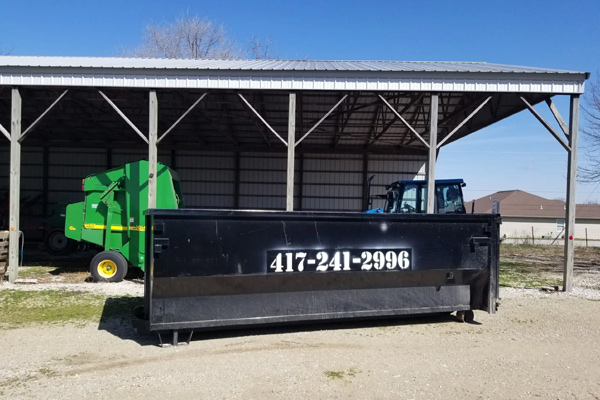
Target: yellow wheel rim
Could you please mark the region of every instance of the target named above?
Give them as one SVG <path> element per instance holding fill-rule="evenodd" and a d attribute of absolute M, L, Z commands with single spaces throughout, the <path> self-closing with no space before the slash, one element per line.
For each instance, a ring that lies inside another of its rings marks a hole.
<path fill-rule="evenodd" d="M 99 275 L 103 278 L 107 278 L 105 279 L 111 278 L 115 275 L 117 271 L 117 267 L 115 263 L 111 260 L 103 260 L 98 264 L 97 268 Z"/>

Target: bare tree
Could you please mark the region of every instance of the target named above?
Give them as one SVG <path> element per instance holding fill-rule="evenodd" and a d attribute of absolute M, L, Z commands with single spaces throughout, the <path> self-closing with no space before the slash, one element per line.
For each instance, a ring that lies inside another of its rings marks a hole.
<path fill-rule="evenodd" d="M 582 107 L 582 112 L 585 123 L 581 129 L 584 138 L 587 143 L 584 148 L 584 154 L 587 161 L 587 166 L 583 167 L 579 167 L 578 179 L 583 182 L 600 182 L 600 79 L 596 73 L 596 78 L 594 82 L 589 83 L 589 88 L 584 97 L 584 101 Z"/>
<path fill-rule="evenodd" d="M 273 51 L 272 46 L 272 41 L 270 38 L 264 41 L 255 36 L 253 36 L 249 42 L 248 46 L 249 52 L 251 57 L 255 59 L 280 59 Z"/>
<path fill-rule="evenodd" d="M 253 36 L 246 48 L 242 48 L 229 38 L 222 24 L 201 17 L 184 14 L 171 23 L 153 24 L 146 26 L 142 45 L 133 50 L 124 49 L 118 52 L 121 56 L 163 58 L 194 59 L 218 59 L 253 58 L 257 59 L 278 58 L 274 55 L 272 43 L 270 39 L 263 41 Z"/>
<path fill-rule="evenodd" d="M 239 57 L 241 53 L 228 37 L 223 26 L 205 18 L 201 18 L 197 16 L 183 15 L 172 23 L 147 25 L 143 44 L 135 50 L 125 53 L 137 57 L 176 58 L 195 59 L 207 58 L 222 59 L 230 59 Z"/>

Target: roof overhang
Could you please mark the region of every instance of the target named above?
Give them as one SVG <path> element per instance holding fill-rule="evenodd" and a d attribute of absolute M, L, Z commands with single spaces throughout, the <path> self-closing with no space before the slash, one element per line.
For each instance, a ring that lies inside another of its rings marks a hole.
<path fill-rule="evenodd" d="M 288 94 L 297 93 L 296 126 L 298 139 L 318 124 L 298 147 L 297 152 L 381 153 L 427 155 L 427 148 L 412 132 L 418 132 L 424 140 L 428 140 L 431 93 L 439 94 L 438 143 L 445 145 L 525 109 L 524 98 L 531 106 L 548 100 L 555 95 L 577 95 L 583 92 L 588 73 L 497 64 L 456 62 L 228 60 L 184 60 L 113 58 L 0 56 L 0 125 L 10 126 L 11 88 L 19 88 L 23 101 L 22 120 L 25 128 L 43 114 L 44 118 L 25 142 L 29 145 L 50 146 L 95 146 L 115 148 L 144 147 L 144 143 L 106 102 L 110 98 L 141 132 L 147 132 L 149 90 L 157 90 L 159 107 L 159 134 L 165 131 L 186 112 L 185 117 L 161 144 L 161 148 L 248 151 L 285 151 L 285 147 L 271 132 L 288 133 Z M 250 108 L 254 108 L 270 126 L 268 130 Z M 44 115 L 59 97 L 61 102 Z M 400 121 L 400 114 L 412 128 Z M 203 96 L 204 100 L 189 108 Z"/>

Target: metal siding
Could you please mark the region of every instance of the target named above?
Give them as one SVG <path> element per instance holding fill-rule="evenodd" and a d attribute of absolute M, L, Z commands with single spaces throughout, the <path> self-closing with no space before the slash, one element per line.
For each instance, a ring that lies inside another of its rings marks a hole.
<path fill-rule="evenodd" d="M 106 162 L 107 158 L 105 150 L 100 151 L 90 148 L 89 149 L 83 148 L 77 150 L 66 148 L 50 148 L 48 156 L 48 201 L 51 205 L 59 203 L 66 204 L 83 201 L 83 194 L 81 191 L 81 180 L 91 174 L 106 170 Z M 42 186 L 41 184 L 35 189 L 41 190 Z M 40 166 L 42 161 L 40 152 Z"/>
<path fill-rule="evenodd" d="M 360 211 L 362 206 L 363 176 L 362 170 L 363 160 L 361 156 L 351 155 L 328 155 L 306 154 L 303 161 L 304 169 L 302 178 L 304 185 L 302 189 L 302 209 L 320 211 Z"/>
<path fill-rule="evenodd" d="M 234 208 L 235 202 L 235 154 L 226 152 L 193 152 L 177 151 L 175 158 L 175 169 L 179 176 L 186 207 L 191 208 Z"/>
<path fill-rule="evenodd" d="M 133 150 L 114 150 L 112 153 L 112 163 L 114 167 L 119 166 L 144 159 L 148 160 L 148 150 Z"/>
<path fill-rule="evenodd" d="M 385 186 L 393 182 L 401 180 L 421 180 L 425 179 L 425 170 L 427 157 L 423 156 L 406 156 L 400 157 L 384 155 L 369 156 L 368 169 L 368 176 L 376 175 L 372 182 L 371 191 L 371 195 L 386 194 Z M 373 208 L 385 207 L 385 199 L 374 199 L 372 204 Z"/>
<path fill-rule="evenodd" d="M 240 184 L 239 191 L 240 195 L 239 202 L 240 208 L 259 209 L 285 209 L 287 156 L 282 154 L 240 153 Z"/>

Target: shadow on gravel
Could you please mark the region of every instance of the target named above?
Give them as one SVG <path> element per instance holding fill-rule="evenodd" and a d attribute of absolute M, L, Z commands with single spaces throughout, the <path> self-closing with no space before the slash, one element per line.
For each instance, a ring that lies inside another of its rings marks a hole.
<path fill-rule="evenodd" d="M 144 335 L 138 333 L 135 328 L 133 322 L 135 318 L 134 314 L 134 310 L 140 308 L 143 304 L 143 297 L 115 297 L 106 299 L 98 327 L 98 330 L 103 330 L 108 332 L 120 339 L 133 341 L 143 346 L 155 345 L 159 342 L 156 336 Z"/>
<path fill-rule="evenodd" d="M 341 330 L 347 330 L 371 328 L 379 329 L 426 324 L 444 324 L 449 323 L 456 324 L 457 320 L 455 316 L 449 313 L 414 316 L 402 316 L 394 318 L 380 319 L 354 320 L 327 322 L 293 324 L 244 328 L 235 328 L 208 330 L 198 330 L 194 332 L 191 341 L 237 338 L 249 336 L 264 336 L 303 332 L 311 332 Z M 138 333 L 130 321 L 109 319 L 107 325 L 98 327 L 108 331 L 122 339 L 132 340 L 144 346 L 149 345 L 160 346 L 162 341 L 166 345 L 171 345 L 173 337 L 172 332 L 161 332 L 160 339 L 156 332 L 146 333 Z M 180 331 L 178 337 L 179 344 L 185 344 L 189 336 L 189 331 Z M 139 307 L 137 313 L 143 315 L 143 311 Z M 475 321 L 471 324 L 480 324 Z"/>
<path fill-rule="evenodd" d="M 347 330 L 371 328 L 384 329 L 406 326 L 425 324 L 434 324 L 457 323 L 456 317 L 449 313 L 442 313 L 440 314 L 435 314 L 415 316 L 401 316 L 393 318 L 377 319 L 353 320 L 326 322 L 316 322 L 275 326 L 269 326 L 235 329 L 208 331 L 198 331 L 194 333 L 192 340 L 204 340 L 250 336 L 273 335 L 290 333 L 328 331 L 337 330 Z"/>

